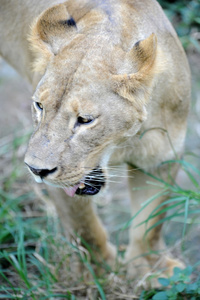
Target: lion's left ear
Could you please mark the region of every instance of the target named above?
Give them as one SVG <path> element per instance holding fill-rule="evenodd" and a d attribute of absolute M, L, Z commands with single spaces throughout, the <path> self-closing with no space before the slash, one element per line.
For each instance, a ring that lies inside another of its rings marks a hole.
<path fill-rule="evenodd" d="M 129 66 L 131 65 L 134 70 L 134 73 L 128 74 L 121 74 L 112 76 L 112 84 L 114 91 L 124 98 L 134 103 L 138 106 L 145 104 L 144 102 L 150 90 L 150 88 L 154 76 L 157 72 L 156 68 L 157 46 L 157 39 L 155 34 L 151 34 L 149 37 L 144 40 L 137 42 L 131 50 L 127 53 L 125 58 Z"/>
<path fill-rule="evenodd" d="M 46 65 L 46 61 L 54 55 L 56 55 L 59 50 L 69 37 L 70 34 L 76 34 L 76 23 L 74 19 L 70 15 L 67 9 L 65 4 L 58 4 L 48 9 L 37 18 L 34 22 L 31 29 L 31 33 L 29 39 L 31 45 L 31 49 L 36 57 L 37 58 L 34 64 L 34 69 L 37 71 L 42 71 Z"/>

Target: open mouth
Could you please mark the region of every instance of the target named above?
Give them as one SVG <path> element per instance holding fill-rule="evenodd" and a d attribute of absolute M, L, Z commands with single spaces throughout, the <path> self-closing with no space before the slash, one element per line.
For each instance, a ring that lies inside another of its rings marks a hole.
<path fill-rule="evenodd" d="M 70 196 L 72 197 L 75 195 L 73 194 L 82 195 L 96 195 L 101 189 L 105 184 L 105 178 L 101 168 L 94 168 L 89 174 L 85 176 L 84 181 L 72 187 L 66 188 L 64 188 L 65 192 Z"/>

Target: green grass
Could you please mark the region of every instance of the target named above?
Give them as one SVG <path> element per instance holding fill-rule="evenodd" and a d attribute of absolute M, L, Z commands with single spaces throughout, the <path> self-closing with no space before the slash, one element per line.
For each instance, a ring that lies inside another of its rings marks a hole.
<path fill-rule="evenodd" d="M 200 52 L 200 45 L 198 39 L 199 34 L 198 33 L 200 29 L 200 0 L 178 0 L 174 1 L 158 0 L 165 12 L 168 17 L 173 24 L 181 41 L 183 45 L 186 50 L 192 47 L 197 51 Z"/>
<path fill-rule="evenodd" d="M 38 201 L 36 194 L 23 182 L 27 182 L 24 178 L 24 168 L 20 166 L 17 154 L 17 149 L 27 142 L 27 134 L 23 137 L 19 137 L 0 150 L 3 157 L 10 152 L 12 167 L 5 177 L 1 177 L 0 202 L 0 299 L 85 299 L 90 292 L 92 299 L 116 299 L 121 297 L 125 294 L 129 295 L 126 299 L 136 293 L 138 299 L 158 299 L 160 291 L 166 292 L 166 286 L 161 291 L 152 290 L 140 292 L 133 289 L 133 283 L 127 280 L 125 276 L 125 266 L 112 270 L 104 261 L 94 263 L 95 258 L 90 247 L 79 236 L 70 242 L 63 236 L 62 229 L 57 218 L 53 215 L 46 214 L 46 207 L 43 201 Z M 149 174 L 148 188 L 159 187 L 161 192 L 144 203 L 138 214 L 160 195 L 164 194 L 168 196 L 166 201 L 159 205 L 139 226 L 144 222 L 147 226 L 147 232 L 161 223 L 178 222 L 182 224 L 182 233 L 183 243 L 188 230 L 188 226 L 193 223 L 199 223 L 197 217 L 200 212 L 200 170 L 183 158 L 182 160 L 164 162 L 169 165 L 176 162 L 187 176 L 192 188 L 188 189 L 180 186 L 175 182 L 170 184 L 157 177 Z M 186 293 L 197 295 L 200 282 L 196 279 L 187 284 L 196 284 L 193 292 L 186 285 L 177 299 L 182 299 Z M 137 216 L 133 216 L 130 220 L 120 225 L 117 231 L 117 236 L 130 227 L 132 220 Z M 162 213 L 167 213 L 165 217 L 148 229 L 148 221 Z M 175 286 L 181 287 L 180 282 L 171 280 L 168 287 L 173 290 Z M 42 190 L 43 196 L 46 197 L 46 191 Z M 197 266 L 192 268 L 194 274 Z M 99 274 L 99 263 L 102 267 Z M 76 270 L 80 267 L 82 272 Z M 93 263 L 90 262 L 93 257 Z M 85 249 L 81 245 L 85 245 Z"/>

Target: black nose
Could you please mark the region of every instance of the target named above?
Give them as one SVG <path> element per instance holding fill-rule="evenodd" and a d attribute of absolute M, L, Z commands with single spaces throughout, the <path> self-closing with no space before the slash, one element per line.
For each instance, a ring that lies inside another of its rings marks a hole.
<path fill-rule="evenodd" d="M 54 173 L 57 169 L 56 167 L 50 170 L 48 169 L 37 169 L 32 167 L 27 164 L 27 165 L 32 172 L 34 174 L 41 177 L 41 178 L 44 177 L 48 176 L 50 174 Z"/>

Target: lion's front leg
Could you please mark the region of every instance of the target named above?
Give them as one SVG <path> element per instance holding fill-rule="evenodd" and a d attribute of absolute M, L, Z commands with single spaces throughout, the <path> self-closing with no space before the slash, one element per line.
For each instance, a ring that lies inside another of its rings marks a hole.
<path fill-rule="evenodd" d="M 150 275 L 154 271 L 163 270 L 161 271 L 167 275 L 172 274 L 173 268 L 176 266 L 183 267 L 183 264 L 178 260 L 168 257 L 163 254 L 163 250 L 165 250 L 165 245 L 161 233 L 161 225 L 154 227 L 152 226 L 164 217 L 164 214 L 160 214 L 153 218 L 149 218 L 151 214 L 157 206 L 166 200 L 166 196 L 162 195 L 153 199 L 153 196 L 161 192 L 162 194 L 162 187 L 159 187 L 159 182 L 148 176 L 139 170 L 134 170 L 131 177 L 129 179 L 131 198 L 132 216 L 137 216 L 133 218 L 131 230 L 130 231 L 130 244 L 127 250 L 126 257 L 126 261 L 128 264 L 128 271 L 129 277 L 134 277 L 136 278 Z M 159 176 L 164 180 L 168 180 L 168 171 L 166 167 L 158 171 L 159 175 L 155 173 L 154 175 Z M 175 166 L 169 171 L 175 176 L 177 170 L 177 166 Z M 155 182 L 155 185 L 147 185 L 147 181 Z M 159 213 L 159 209 L 153 213 L 155 213 Z M 152 227 L 152 229 L 147 233 L 148 229 Z M 146 219 L 149 222 L 143 223 Z M 141 209 L 141 213 L 137 214 Z"/>
<path fill-rule="evenodd" d="M 97 215 L 96 214 L 93 206 L 91 197 L 82 197 L 78 196 L 72 197 L 67 196 L 65 192 L 62 189 L 48 188 L 51 197 L 56 207 L 58 214 L 59 218 L 60 218 L 65 232 L 68 237 L 76 235 L 80 236 L 85 242 L 89 244 L 90 248 L 92 249 L 96 259 L 101 258 L 105 259 L 109 264 L 114 264 L 116 255 L 116 250 L 114 246 L 108 241 L 108 237 L 106 231 Z"/>

